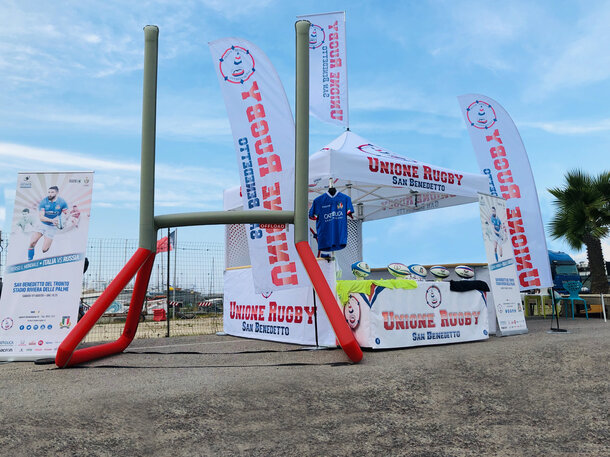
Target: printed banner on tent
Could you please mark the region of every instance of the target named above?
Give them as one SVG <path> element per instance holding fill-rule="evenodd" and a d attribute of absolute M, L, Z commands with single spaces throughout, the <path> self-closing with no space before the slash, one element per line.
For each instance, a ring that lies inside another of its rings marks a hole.
<path fill-rule="evenodd" d="M 310 73 L 310 113 L 322 121 L 332 124 L 349 127 L 348 110 L 348 94 L 345 25 L 345 12 L 327 13 L 302 16 L 296 16 L 302 20 L 307 20 L 311 22 L 309 39 Z"/>
<path fill-rule="evenodd" d="M 485 293 L 477 290 L 462 292 L 450 291 L 450 282 L 419 282 L 417 289 L 391 289 L 373 285 L 369 294 L 361 293 L 352 293 L 344 309 L 345 316 L 360 346 L 376 349 L 406 347 L 452 343 L 488 339 L 487 313 Z"/>
<path fill-rule="evenodd" d="M 485 247 L 489 267 L 490 285 L 494 300 L 499 331 L 501 335 L 505 335 L 527 333 L 527 328 L 519 288 L 514 256 L 507 223 L 506 203 L 504 199 L 487 195 L 479 194 L 479 200 L 480 214 Z"/>
<path fill-rule="evenodd" d="M 223 319 L 224 331 L 228 334 L 242 337 L 282 342 L 295 344 L 332 346 L 336 345 L 335 335 L 322 306 L 317 306 L 317 316 L 315 312 L 313 290 L 311 286 L 292 289 L 288 291 L 276 291 L 262 294 L 254 292 L 251 267 L 225 271 L 224 279 L 224 302 Z M 323 260 L 319 264 L 333 291 L 335 286 L 333 265 Z"/>
<path fill-rule="evenodd" d="M 515 255 L 520 290 L 548 287 L 553 285 L 545 236 L 535 184 L 526 151 L 516 126 L 504 108 L 491 98 L 476 94 L 458 96 L 459 103 L 481 171 L 489 178 L 489 194 L 502 197 L 506 200 L 509 236 Z"/>
<path fill-rule="evenodd" d="M 282 84 L 272 64 L 260 49 L 248 41 L 238 38 L 223 38 L 209 44 L 232 130 L 240 173 L 243 207 L 249 210 L 293 210 L 294 154 L 294 120 Z M 283 228 L 269 227 L 263 228 L 256 224 L 248 224 L 246 228 L 253 271 L 255 288 L 258 293 L 299 287 L 309 284 L 309 279 L 298 257 L 294 244 L 293 232 Z"/>
<path fill-rule="evenodd" d="M 0 360 L 33 360 L 45 357 L 54 357 L 60 343 L 76 323 L 81 292 L 92 196 L 93 172 L 19 173 L 2 293 L 0 300 Z"/>

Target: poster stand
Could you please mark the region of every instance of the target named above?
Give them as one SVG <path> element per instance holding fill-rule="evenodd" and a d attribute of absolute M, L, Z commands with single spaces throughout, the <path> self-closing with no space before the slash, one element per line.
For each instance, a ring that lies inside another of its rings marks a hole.
<path fill-rule="evenodd" d="M 551 327 L 549 332 L 547 333 L 569 333 L 567 329 L 561 329 L 559 323 L 559 318 L 558 313 L 556 308 L 556 304 L 554 294 L 554 290 L 552 287 L 550 290 L 552 306 L 552 312 Z M 557 325 L 557 328 L 553 327 L 553 315 L 556 319 Z"/>

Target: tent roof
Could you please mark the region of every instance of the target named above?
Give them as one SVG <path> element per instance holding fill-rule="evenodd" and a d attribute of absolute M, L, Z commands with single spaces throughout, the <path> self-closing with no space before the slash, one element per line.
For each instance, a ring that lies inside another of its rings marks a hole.
<path fill-rule="evenodd" d="M 309 176 L 311 200 L 327 190 L 330 178 L 338 190 L 351 196 L 357 216 L 366 220 L 373 220 L 426 210 L 478 201 L 478 193 L 488 193 L 488 179 L 483 175 L 471 174 L 434 166 L 405 157 L 373 144 L 351 131 L 347 131 L 310 157 L 310 171 Z"/>
<path fill-rule="evenodd" d="M 346 131 L 326 146 L 309 157 L 309 197 L 310 201 L 328 190 L 330 178 L 338 191 L 351 196 L 357 218 L 365 220 L 373 220 L 432 209 L 474 202 L 478 201 L 478 193 L 488 193 L 488 179 L 483 175 L 466 173 L 434 166 L 405 157 L 378 146 L 350 131 Z M 242 204 L 238 187 L 225 191 L 224 209 L 234 209 Z"/>

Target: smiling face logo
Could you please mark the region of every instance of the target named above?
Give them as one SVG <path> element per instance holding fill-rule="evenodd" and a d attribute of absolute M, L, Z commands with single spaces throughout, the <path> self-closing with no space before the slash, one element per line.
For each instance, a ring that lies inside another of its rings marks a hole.
<path fill-rule="evenodd" d="M 350 296 L 348 302 L 344 308 L 344 314 L 346 321 L 351 329 L 356 329 L 360 322 L 361 311 L 360 304 L 358 300 L 355 296 Z"/>
<path fill-rule="evenodd" d="M 467 119 L 471 126 L 480 129 L 489 129 L 497 120 L 495 111 L 491 105 L 483 101 L 476 100 L 466 110 Z"/>
<path fill-rule="evenodd" d="M 242 84 L 250 78 L 255 71 L 255 63 L 253 57 L 247 49 L 239 46 L 232 46 L 231 48 L 227 49 L 219 60 L 219 68 L 224 80 L 230 83 L 237 84 Z"/>
<path fill-rule="evenodd" d="M 315 24 L 311 24 L 310 28 L 309 43 L 309 49 L 316 49 L 320 47 L 325 41 L 325 32 L 323 28 Z"/>

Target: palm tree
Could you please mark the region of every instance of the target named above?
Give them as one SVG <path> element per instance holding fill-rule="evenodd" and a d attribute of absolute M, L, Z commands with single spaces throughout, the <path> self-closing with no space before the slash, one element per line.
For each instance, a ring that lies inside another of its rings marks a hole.
<path fill-rule="evenodd" d="M 549 192 L 556 198 L 553 202 L 556 207 L 555 215 L 549 226 L 553 238 L 564 238 L 570 247 L 576 250 L 582 249 L 583 245 L 586 247 L 591 275 L 591 293 L 608 293 L 609 289 L 605 269 L 601 243 L 601 239 L 608 235 L 610 224 L 610 172 L 605 171 L 596 177 L 592 177 L 580 170 L 572 170 L 565 175 L 565 186 L 549 189 Z"/>

